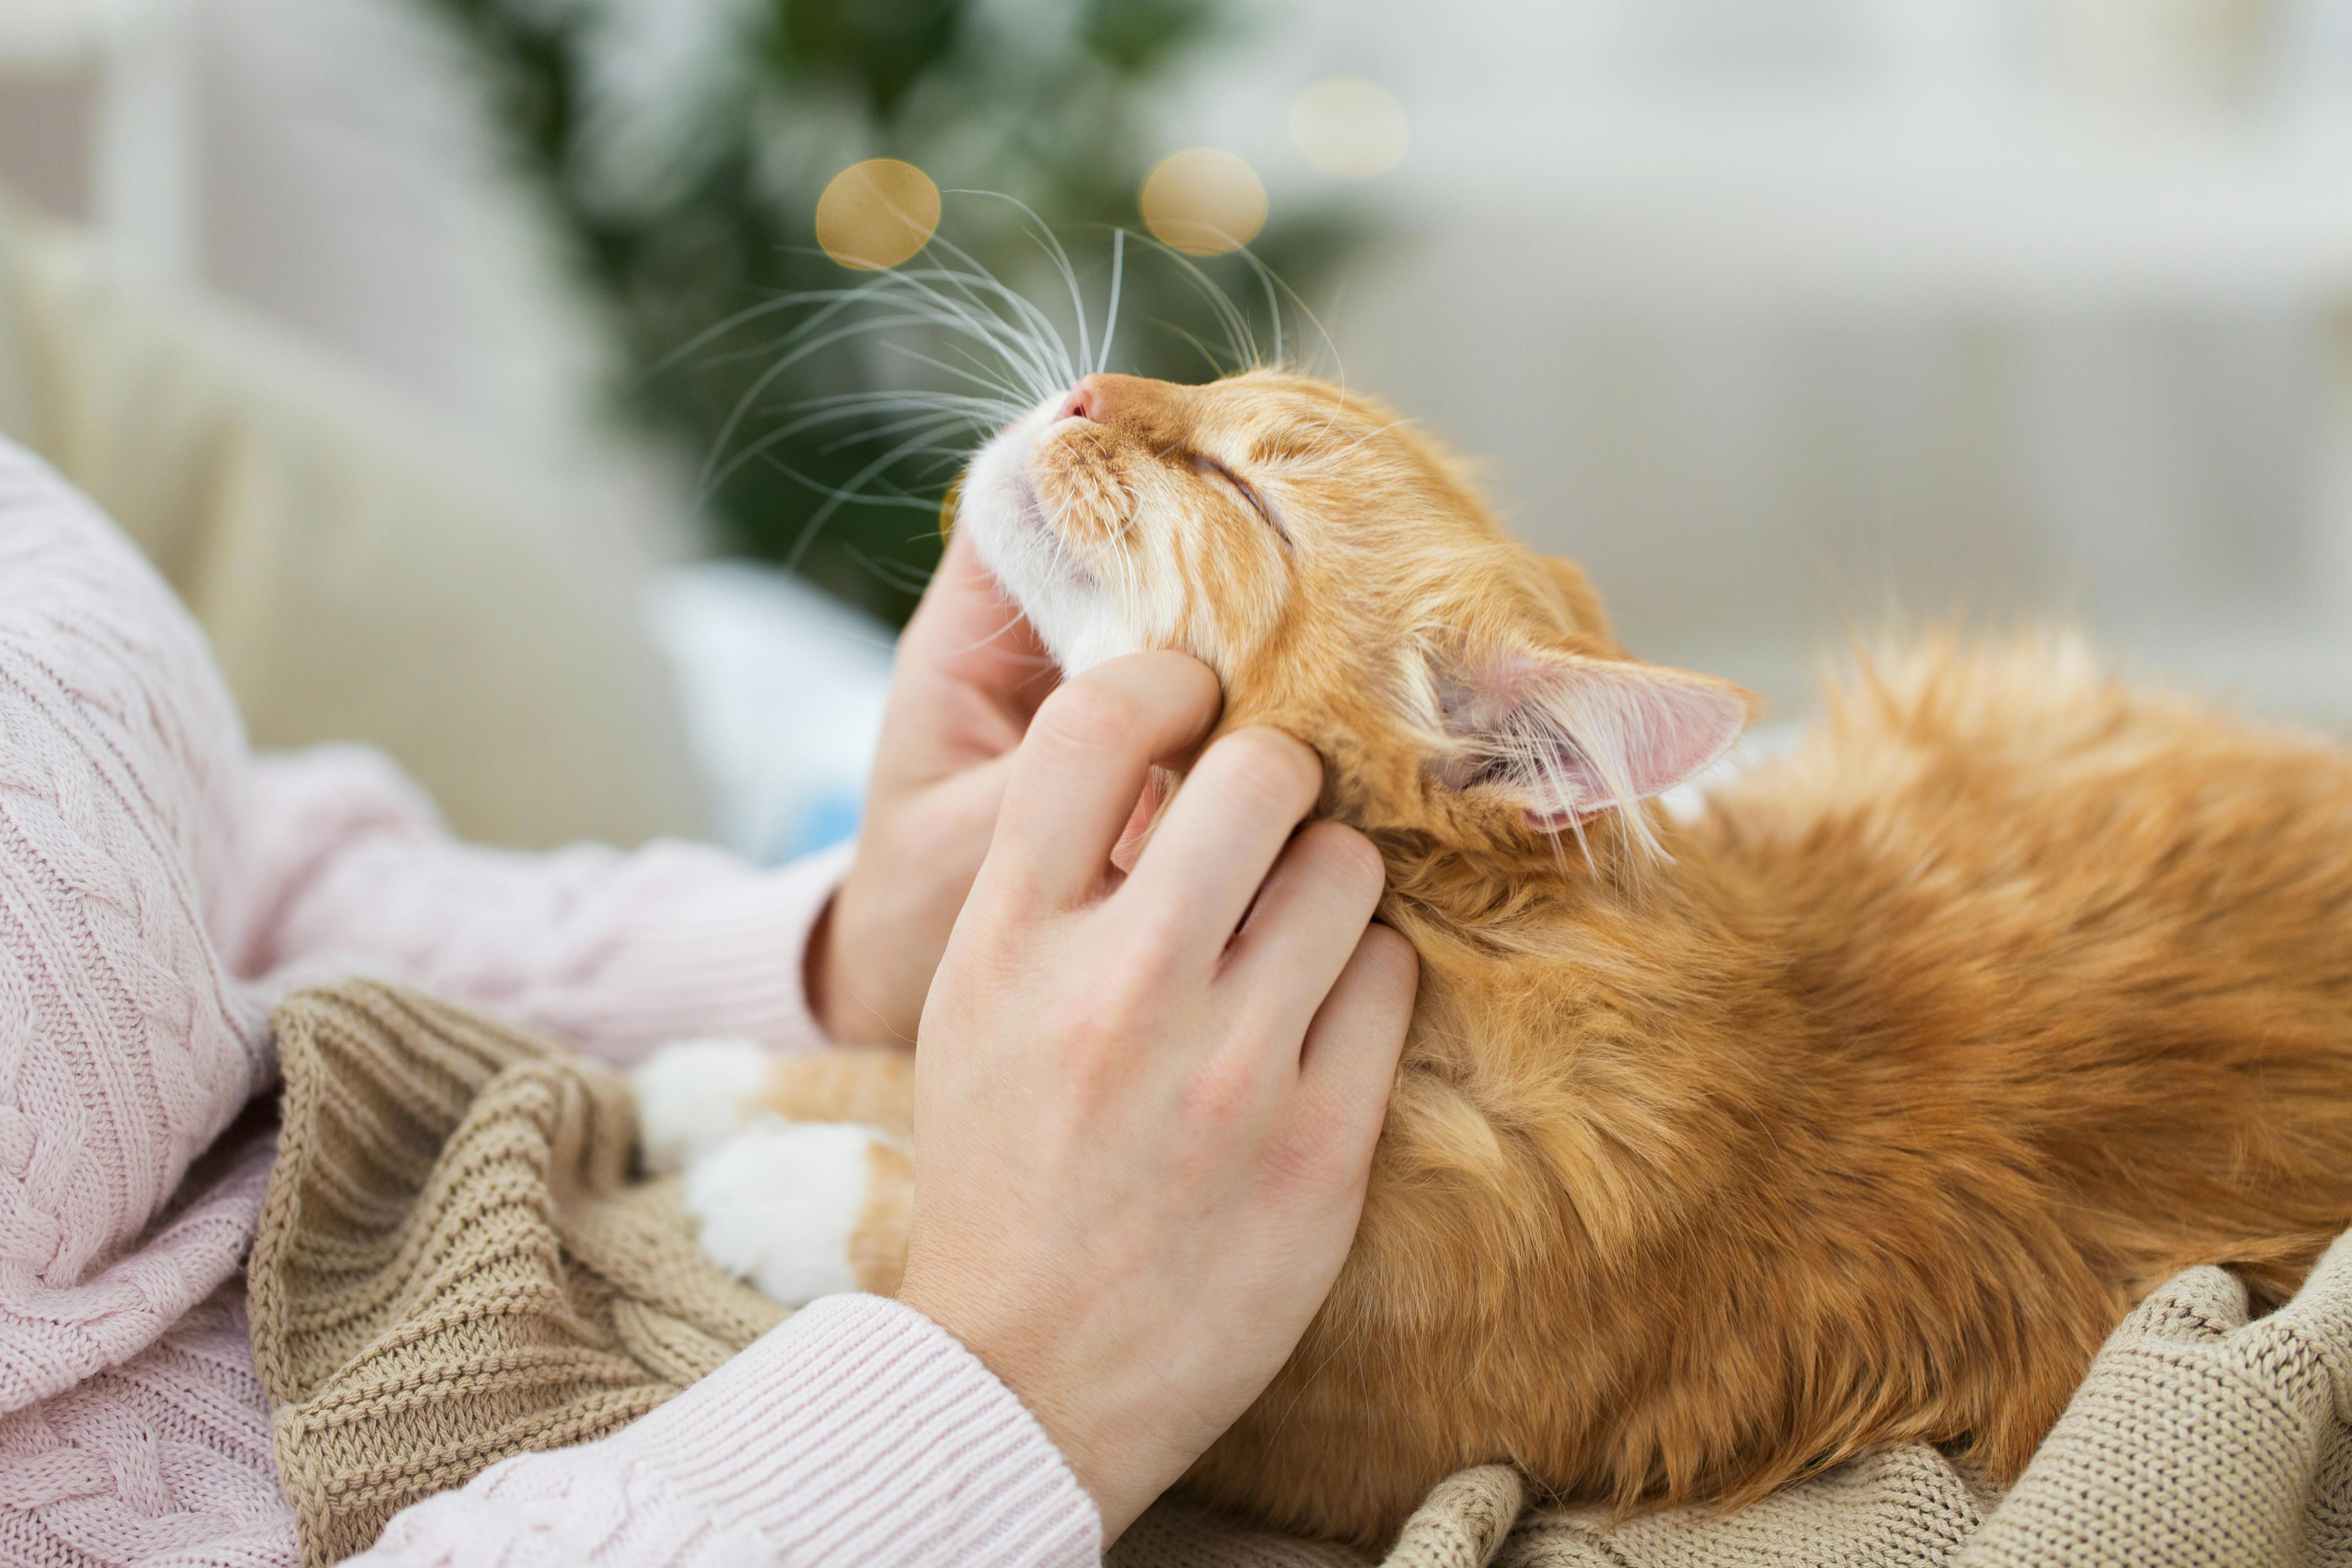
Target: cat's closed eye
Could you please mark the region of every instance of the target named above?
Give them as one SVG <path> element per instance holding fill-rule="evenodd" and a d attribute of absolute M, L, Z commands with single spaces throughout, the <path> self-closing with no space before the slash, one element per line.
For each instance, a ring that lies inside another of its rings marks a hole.
<path fill-rule="evenodd" d="M 1293 542 L 1289 533 L 1259 491 L 1213 458 L 1195 453 L 1190 460 L 1194 471 L 1215 478 L 1230 489 L 1254 511 L 1275 531 L 1286 547 Z"/>

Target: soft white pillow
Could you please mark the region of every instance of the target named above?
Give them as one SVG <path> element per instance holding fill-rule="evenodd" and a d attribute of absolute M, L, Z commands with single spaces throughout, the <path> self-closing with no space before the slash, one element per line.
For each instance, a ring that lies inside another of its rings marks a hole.
<path fill-rule="evenodd" d="M 0 207 L 0 431 L 43 455 L 142 543 L 208 633 L 257 745 L 279 748 L 341 739 L 380 745 L 432 791 L 457 831 L 481 841 L 537 847 L 586 837 L 624 844 L 702 829 L 706 812 L 669 674 L 645 626 L 639 564 L 618 557 L 611 530 L 579 525 L 591 498 L 566 495 L 562 480 L 503 465 L 394 395 L 218 301 L 144 292 L 116 277 L 95 247 L 74 234 Z"/>

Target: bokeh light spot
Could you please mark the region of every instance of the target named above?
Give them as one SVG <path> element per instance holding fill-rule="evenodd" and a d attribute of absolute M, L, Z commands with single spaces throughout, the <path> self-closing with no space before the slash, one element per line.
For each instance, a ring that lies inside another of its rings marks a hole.
<path fill-rule="evenodd" d="M 935 234 L 942 208 L 937 185 L 916 166 L 895 159 L 872 159 L 851 165 L 830 181 L 816 205 L 815 229 L 819 245 L 835 262 L 849 269 L 876 270 L 895 267 L 918 254 Z"/>
<path fill-rule="evenodd" d="M 1246 245 L 1263 227 L 1268 210 L 1266 190 L 1255 170 L 1239 156 L 1218 148 L 1200 147 L 1174 153 L 1153 168 L 1141 187 L 1139 207 L 1146 226 L 1160 241 L 1185 254 L 1205 256 L 1227 253 Z"/>
<path fill-rule="evenodd" d="M 1290 111 L 1290 131 L 1297 149 L 1317 167 L 1337 176 L 1354 179 L 1370 178 L 1388 172 L 1402 162 L 1410 142 L 1410 127 L 1403 107 L 1391 91 L 1376 82 L 1360 77 L 1335 77 L 1318 82 L 1300 95 Z"/>

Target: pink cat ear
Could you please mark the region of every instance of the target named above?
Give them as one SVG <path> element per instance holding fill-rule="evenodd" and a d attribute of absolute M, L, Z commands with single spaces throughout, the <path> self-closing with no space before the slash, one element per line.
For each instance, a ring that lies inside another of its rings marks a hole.
<path fill-rule="evenodd" d="M 1748 718 L 1748 701 L 1739 689 L 1712 678 L 1641 663 L 1546 651 L 1514 653 L 1458 667 L 1439 683 L 1447 732 L 1461 747 L 1441 771 L 1455 787 L 1484 786 L 1519 801 L 1528 824 L 1541 831 L 1558 830 L 1675 787 L 1717 761 L 1736 741 Z"/>

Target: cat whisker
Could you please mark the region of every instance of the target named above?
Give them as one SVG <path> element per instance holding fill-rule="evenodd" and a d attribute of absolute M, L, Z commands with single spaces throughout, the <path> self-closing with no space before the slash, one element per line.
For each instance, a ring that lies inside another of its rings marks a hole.
<path fill-rule="evenodd" d="M 969 368 L 960 367 L 902 343 L 888 342 L 882 346 L 887 351 L 988 389 L 993 395 L 984 400 L 1000 422 L 1008 422 L 1026 412 L 1025 389 L 999 376 L 990 374 L 985 367 L 975 363 Z"/>
<path fill-rule="evenodd" d="M 1057 330 L 1053 330 L 1054 342 L 1061 348 L 1064 369 L 1071 373 L 1066 378 L 1067 384 L 1076 382 L 1076 365 L 1092 363 L 1093 358 L 1087 331 L 1084 301 L 1076 273 L 1066 250 L 1050 227 L 1026 203 L 1003 192 L 961 191 L 953 194 L 972 195 L 1004 202 L 1018 210 L 1024 221 L 1024 227 L 1054 262 L 1069 293 L 1080 338 L 1079 352 L 1074 363 Z M 1039 313 L 1038 320 L 1050 327 L 1050 322 Z"/>
<path fill-rule="evenodd" d="M 967 644 L 958 651 L 960 655 L 969 655 L 980 652 L 1010 635 L 1015 626 L 1021 624 L 1017 604 L 1009 593 L 1003 592 L 1000 584 L 1000 595 L 1004 604 L 1017 611 L 993 631 Z M 1058 666 L 1047 656 L 1007 655 L 1016 659 L 1030 660 L 1045 669 L 1057 669 Z"/>
<path fill-rule="evenodd" d="M 936 294 L 943 305 L 956 303 L 936 289 L 940 283 L 951 287 L 966 301 L 961 306 L 1011 333 L 1020 322 L 1021 362 L 1033 369 L 1032 384 L 1044 398 L 1076 381 L 1075 366 L 1058 328 L 1034 303 L 996 279 L 970 254 L 950 241 L 935 238 L 932 244 L 967 270 L 932 268 L 898 273 Z M 999 307 L 1011 312 L 1012 321 L 999 312 Z"/>
<path fill-rule="evenodd" d="M 1284 331 L 1280 306 L 1273 275 L 1255 253 L 1244 246 L 1240 247 L 1237 252 L 1251 268 L 1260 282 L 1268 307 L 1270 328 L 1274 335 L 1274 354 L 1272 363 L 1277 367 L 1286 363 Z"/>
<path fill-rule="evenodd" d="M 902 592 L 919 594 L 928 585 L 929 576 L 901 563 L 871 556 L 853 545 L 845 543 L 841 548 L 853 562 L 877 580 Z"/>
<path fill-rule="evenodd" d="M 1112 264 L 1108 297 L 1099 353 L 1092 367 L 1099 374 L 1108 367 L 1117 324 L 1123 280 L 1125 249 L 1127 232 L 1124 228 L 1114 229 Z"/>
<path fill-rule="evenodd" d="M 932 427 L 952 421 L 952 426 L 970 430 L 989 427 L 968 413 L 936 409 L 917 409 L 899 418 L 858 430 L 844 437 L 826 450 L 836 450 L 859 444 L 889 438 L 903 432 L 919 427 Z"/>
<path fill-rule="evenodd" d="M 739 452 L 731 458 L 721 461 L 744 421 L 750 417 L 761 396 L 794 366 L 814 354 L 837 343 L 898 326 L 924 324 L 932 319 L 919 313 L 858 319 L 805 337 L 763 373 L 740 396 L 713 442 L 712 452 L 698 486 L 699 500 L 706 501 L 753 457 L 773 446 L 782 437 L 772 431 L 748 452 Z M 873 297 L 878 290 L 864 287 L 845 292 L 861 300 Z M 829 308 L 820 314 L 826 319 L 839 312 Z M 902 394 L 900 401 L 909 401 L 919 394 Z M 801 339 L 803 332 L 794 332 L 793 339 Z M 835 300 L 835 305 L 850 302 Z"/>
<path fill-rule="evenodd" d="M 1155 237 L 1141 237 L 1168 258 L 1220 320 L 1237 363 L 1244 370 L 1265 367 L 1255 335 L 1245 314 L 1232 300 L 1192 258 Z"/>
<path fill-rule="evenodd" d="M 774 466 L 806 483 L 826 498 L 804 527 L 782 563 L 789 568 L 797 566 L 824 524 L 845 505 L 854 500 L 877 505 L 900 504 L 919 507 L 930 504 L 912 498 L 878 497 L 864 493 L 863 487 L 899 461 L 927 447 L 934 436 L 955 427 L 961 421 L 950 421 L 897 446 L 872 461 L 842 486 L 826 486 L 812 481 L 779 463 Z"/>

